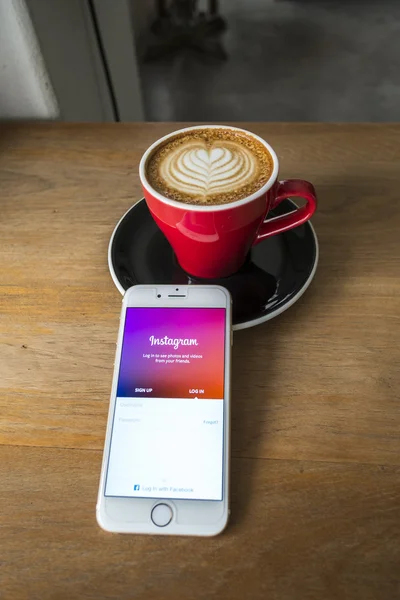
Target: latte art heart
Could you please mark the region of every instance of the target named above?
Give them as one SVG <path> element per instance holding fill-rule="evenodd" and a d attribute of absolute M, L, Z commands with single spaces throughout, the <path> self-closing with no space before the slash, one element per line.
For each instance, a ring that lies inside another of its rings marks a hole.
<path fill-rule="evenodd" d="M 257 172 L 257 160 L 247 148 L 231 143 L 226 143 L 222 146 L 208 148 L 194 141 L 192 144 L 177 148 L 169 154 L 160 166 L 160 174 L 168 186 L 187 194 L 207 196 L 230 191 L 253 180 Z"/>
<path fill-rule="evenodd" d="M 178 201 L 196 204 L 221 204 L 234 201 L 250 195 L 262 186 L 271 176 L 273 165 L 272 158 L 267 149 L 261 142 L 245 132 L 239 132 L 222 128 L 205 129 L 193 129 L 177 136 L 158 148 L 150 158 L 146 172 L 151 185 L 164 196 Z"/>

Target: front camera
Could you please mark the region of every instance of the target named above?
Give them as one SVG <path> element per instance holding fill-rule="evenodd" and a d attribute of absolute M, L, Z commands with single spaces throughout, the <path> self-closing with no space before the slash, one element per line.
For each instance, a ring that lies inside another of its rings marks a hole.
<path fill-rule="evenodd" d="M 158 293 L 157 298 L 161 298 L 161 294 L 159 294 Z"/>

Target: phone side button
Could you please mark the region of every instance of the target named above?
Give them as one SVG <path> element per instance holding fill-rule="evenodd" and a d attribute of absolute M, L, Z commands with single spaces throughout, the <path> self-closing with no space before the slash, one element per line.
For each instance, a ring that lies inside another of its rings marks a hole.
<path fill-rule="evenodd" d="M 165 527 L 171 522 L 173 514 L 172 509 L 168 505 L 164 503 L 160 503 L 155 506 L 152 510 L 151 515 L 152 522 L 159 527 Z"/>

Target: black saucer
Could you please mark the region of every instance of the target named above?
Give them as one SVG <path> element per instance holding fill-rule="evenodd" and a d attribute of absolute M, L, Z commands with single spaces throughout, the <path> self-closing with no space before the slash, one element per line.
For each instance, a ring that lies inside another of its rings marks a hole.
<path fill-rule="evenodd" d="M 141 284 L 186 284 L 217 283 L 227 288 L 233 296 L 233 329 L 237 330 L 257 325 L 278 315 L 295 303 L 305 291 L 313 279 L 318 261 L 318 241 L 314 230 L 310 222 L 284 233 L 267 239 L 253 248 L 244 266 L 232 276 L 217 280 L 202 280 L 191 277 L 181 269 L 168 242 L 151 217 L 145 201 L 141 200 L 129 209 L 119 222 L 114 230 L 109 244 L 108 257 L 109 269 L 114 282 L 121 294 L 132 285 Z M 295 205 L 291 200 L 285 200 L 272 212 L 271 216 L 278 216 L 292 211 Z"/>

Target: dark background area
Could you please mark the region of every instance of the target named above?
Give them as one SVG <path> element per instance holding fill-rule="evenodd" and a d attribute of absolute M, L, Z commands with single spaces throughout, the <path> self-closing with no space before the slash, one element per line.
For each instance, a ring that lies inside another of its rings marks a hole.
<path fill-rule="evenodd" d="M 238 120 L 271 121 L 398 121 L 400 116 L 400 3 L 393 0 L 234 0 L 219 1 L 219 12 L 226 22 L 226 32 L 207 41 L 211 45 L 220 42 L 227 56 L 225 60 L 199 54 L 188 48 L 148 61 L 148 49 L 161 40 L 149 31 L 156 14 L 156 3 L 148 0 L 134 9 L 147 11 L 147 24 L 137 38 L 146 119 L 157 121 L 234 121 Z M 207 1 L 199 0 L 199 9 L 206 9 Z"/>

